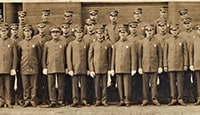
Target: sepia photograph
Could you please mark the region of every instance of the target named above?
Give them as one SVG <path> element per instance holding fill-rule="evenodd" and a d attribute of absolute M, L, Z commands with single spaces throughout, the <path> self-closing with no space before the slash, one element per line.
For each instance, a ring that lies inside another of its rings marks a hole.
<path fill-rule="evenodd" d="M 200 11 L 200 1 L 163 1 L 159 0 L 133 1 L 109 1 L 100 0 L 78 1 L 74 0 L 64 1 L 65 0 L 17 1 L 4 0 L 0 2 L 0 115 L 199 115 L 200 113 Z"/>

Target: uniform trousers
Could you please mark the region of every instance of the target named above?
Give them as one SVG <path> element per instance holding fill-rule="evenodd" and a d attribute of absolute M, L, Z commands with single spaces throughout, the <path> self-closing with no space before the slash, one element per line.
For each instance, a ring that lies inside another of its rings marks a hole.
<path fill-rule="evenodd" d="M 200 100 L 200 70 L 198 70 L 194 72 L 196 78 L 197 86 L 197 99 Z"/>
<path fill-rule="evenodd" d="M 56 102 L 57 100 L 60 101 L 64 101 L 64 84 L 65 80 L 64 82 L 65 73 L 54 73 L 52 74 L 48 74 L 48 85 L 49 97 L 51 102 Z M 57 94 L 55 84 L 56 86 L 56 77 L 57 75 L 58 89 L 58 96 Z"/>
<path fill-rule="evenodd" d="M 36 96 L 37 92 L 36 94 L 37 86 L 37 74 L 28 75 L 24 74 L 22 74 L 22 78 L 23 92 L 23 97 L 25 102 L 27 101 L 31 101 L 35 102 L 36 100 Z"/>
<path fill-rule="evenodd" d="M 0 102 L 2 103 L 11 104 L 11 97 L 10 82 L 11 76 L 8 74 L 0 74 Z"/>
<path fill-rule="evenodd" d="M 107 74 L 96 74 L 95 78 L 94 76 L 94 81 L 95 93 L 96 101 L 100 101 L 105 102 L 107 101 L 107 92 L 106 94 L 107 90 Z"/>
<path fill-rule="evenodd" d="M 178 97 L 179 100 L 183 98 L 183 82 L 184 72 L 180 71 L 172 71 L 174 72 L 169 72 L 170 82 L 170 86 L 171 98 L 173 99 L 177 99 L 176 96 L 177 98 L 176 94 L 178 88 L 178 95 L 177 93 Z M 177 87 L 176 85 L 177 82 Z"/>
<path fill-rule="evenodd" d="M 157 77 L 158 74 L 155 72 L 144 72 L 142 77 L 143 85 L 143 99 L 148 100 L 149 88 L 149 81 L 151 85 L 151 96 L 152 100 L 156 100 L 157 98 L 157 79 L 158 75 Z"/>
<path fill-rule="evenodd" d="M 119 92 L 120 102 L 128 104 L 130 103 L 131 95 L 131 91 L 132 83 L 131 85 L 132 80 L 132 76 L 131 78 L 130 73 L 118 73 L 116 74 L 117 82 L 118 90 Z"/>
<path fill-rule="evenodd" d="M 73 100 L 74 102 L 80 99 L 78 98 L 81 98 L 82 102 L 84 100 L 86 100 L 86 86 L 87 88 L 86 83 L 86 77 L 88 76 L 84 75 L 74 75 L 72 78 L 72 88 Z M 80 97 L 79 89 L 79 81 L 81 85 L 80 90 L 81 88 L 81 95 Z"/>

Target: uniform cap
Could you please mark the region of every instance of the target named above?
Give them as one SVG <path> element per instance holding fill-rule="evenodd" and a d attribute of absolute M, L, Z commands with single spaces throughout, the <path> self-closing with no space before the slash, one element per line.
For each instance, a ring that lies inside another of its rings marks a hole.
<path fill-rule="evenodd" d="M 32 25 L 28 24 L 25 24 L 23 28 L 23 30 L 28 30 L 26 29 L 31 30 L 32 29 Z"/>
<path fill-rule="evenodd" d="M 9 25 L 8 24 L 3 22 L 3 23 L 0 24 L 0 30 L 3 29 L 8 29 Z"/>
<path fill-rule="evenodd" d="M 41 14 L 44 15 L 45 15 L 49 16 L 51 12 L 51 10 L 47 9 L 43 9 L 42 11 L 41 9 Z"/>
<path fill-rule="evenodd" d="M 110 16 L 118 16 L 118 14 L 119 12 L 115 10 L 110 12 Z"/>
<path fill-rule="evenodd" d="M 75 26 L 72 30 L 74 32 L 83 32 L 83 27 L 81 26 L 77 26 L 79 25 Z"/>
<path fill-rule="evenodd" d="M 188 9 L 183 9 L 178 11 L 180 15 L 183 15 L 188 14 Z"/>
<path fill-rule="evenodd" d="M 61 26 L 61 28 L 70 28 L 70 24 L 66 23 L 62 23 Z"/>
<path fill-rule="evenodd" d="M 61 28 L 57 26 L 54 26 L 50 28 L 50 31 L 53 32 L 61 32 Z"/>
<path fill-rule="evenodd" d="M 37 23 L 37 28 L 43 28 L 47 25 L 44 23 L 41 22 Z"/>
<path fill-rule="evenodd" d="M 118 27 L 118 32 L 127 32 L 127 25 L 125 24 L 123 24 Z"/>
<path fill-rule="evenodd" d="M 64 16 L 67 17 L 73 16 L 73 11 L 67 10 L 65 11 L 64 12 Z"/>
<path fill-rule="evenodd" d="M 104 26 L 103 25 L 99 25 L 95 27 L 96 34 L 97 33 L 104 33 Z"/>
<path fill-rule="evenodd" d="M 134 28 L 136 28 L 138 26 L 138 22 L 134 21 L 130 21 L 129 23 L 128 21 L 128 26 Z"/>
<path fill-rule="evenodd" d="M 160 12 L 166 13 L 168 11 L 168 7 L 166 6 L 164 6 L 160 8 Z"/>
<path fill-rule="evenodd" d="M 13 23 L 9 25 L 10 27 L 10 29 L 18 29 L 18 24 L 17 23 Z"/>
<path fill-rule="evenodd" d="M 142 14 L 142 8 L 137 8 L 132 12 L 135 14 Z"/>
<path fill-rule="evenodd" d="M 91 9 L 88 11 L 90 15 L 94 15 L 92 16 L 98 15 L 98 10 L 94 9 Z"/>
<path fill-rule="evenodd" d="M 144 30 L 153 30 L 155 28 L 153 24 L 148 24 L 144 26 Z"/>
<path fill-rule="evenodd" d="M 187 18 L 183 18 L 182 21 L 184 24 L 187 24 L 192 22 L 192 18 L 190 17 L 185 17 Z"/>
<path fill-rule="evenodd" d="M 87 25 L 96 24 L 96 21 L 92 19 L 89 18 L 85 20 L 85 21 Z"/>
<path fill-rule="evenodd" d="M 27 12 L 25 11 L 19 11 L 17 12 L 19 17 L 25 17 L 27 14 Z"/>

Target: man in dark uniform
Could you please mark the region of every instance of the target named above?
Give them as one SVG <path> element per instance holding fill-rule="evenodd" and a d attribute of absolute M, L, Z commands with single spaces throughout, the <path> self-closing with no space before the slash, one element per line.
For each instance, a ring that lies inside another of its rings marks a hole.
<path fill-rule="evenodd" d="M 94 78 L 94 82 L 95 92 L 96 101 L 95 106 L 99 106 L 101 103 L 105 106 L 108 106 L 107 101 L 107 74 L 109 70 L 110 72 L 111 58 L 111 45 L 106 39 L 105 41 L 104 30 L 103 26 L 99 26 L 101 27 L 96 27 L 95 32 L 97 40 L 94 42 L 90 44 L 89 53 L 88 55 L 89 63 L 90 76 Z"/>
<path fill-rule="evenodd" d="M 48 91 L 47 76 L 43 75 L 42 72 L 42 63 L 41 65 L 42 60 L 43 59 L 39 60 L 40 64 L 39 62 L 39 70 L 38 79 L 37 98 L 38 104 L 42 103 L 44 104 L 48 104 L 49 100 Z M 46 24 L 41 22 L 40 23 L 36 23 L 38 24 L 36 25 L 39 33 L 37 35 L 33 36 L 33 39 L 38 42 L 39 42 L 39 44 L 41 48 L 41 52 L 43 52 L 44 46 L 44 45 L 46 42 L 51 40 L 52 39 L 50 35 L 46 34 L 45 31 Z"/>
<path fill-rule="evenodd" d="M 66 42 L 62 42 L 64 41 L 60 39 L 61 33 L 61 28 L 56 26 L 53 26 L 51 29 L 51 35 L 53 39 L 52 40 L 45 43 L 44 47 L 42 60 L 43 72 L 44 75 L 47 75 L 48 83 L 48 87 L 50 102 L 49 107 L 55 107 L 57 103 L 57 101 L 59 105 L 64 106 L 64 81 L 65 73 L 67 72 L 66 57 L 66 52 L 67 46 Z M 58 95 L 56 95 L 56 84 L 58 84 Z"/>
<path fill-rule="evenodd" d="M 38 42 L 33 39 L 32 40 L 33 34 L 33 29 L 31 25 L 26 24 L 23 29 L 24 33 L 24 40 L 20 41 L 17 46 L 19 57 L 20 67 L 22 80 L 23 90 L 23 97 L 25 102 L 24 103 L 23 107 L 27 107 L 30 102 L 32 106 L 35 107 L 37 106 L 36 102 L 36 98 L 37 92 L 36 94 L 37 89 L 37 85 L 38 71 L 39 65 L 41 58 L 41 50 Z"/>
<path fill-rule="evenodd" d="M 65 21 L 63 23 L 69 24 L 69 33 L 72 37 L 72 30 L 74 26 L 72 19 L 73 19 L 73 11 L 67 10 L 65 12 L 64 10 L 64 15 Z M 62 24 L 61 23 L 61 25 L 62 25 Z"/>
<path fill-rule="evenodd" d="M 112 45 L 118 41 L 119 39 L 118 28 L 119 24 L 117 24 L 117 19 L 119 12 L 115 10 L 113 11 L 111 11 L 109 15 L 110 22 L 107 26 L 106 24 L 105 31 L 105 39 L 110 41 L 111 42 L 111 46 Z M 110 84 L 109 87 L 115 87 L 116 81 L 116 76 L 108 76 L 111 77 L 111 83 L 108 84 Z"/>
<path fill-rule="evenodd" d="M 190 64 L 190 70 L 195 72 L 194 73 L 197 83 L 197 87 L 196 85 L 197 91 L 197 100 L 195 104 L 196 105 L 200 105 L 200 63 L 199 65 L 200 57 L 200 46 L 199 48 L 200 40 L 200 24 L 197 24 L 195 27 L 195 32 L 196 32 L 195 36 L 191 40 L 189 48 L 189 53 L 190 59 L 189 57 L 190 62 L 189 60 Z"/>
<path fill-rule="evenodd" d="M 170 95 L 169 80 L 168 74 L 165 72 L 161 72 L 163 73 L 157 74 L 159 75 L 158 82 L 158 94 L 160 102 L 167 103 L 170 101 Z M 164 50 L 165 41 L 170 37 L 170 34 L 168 32 L 168 25 L 165 19 L 159 19 L 161 20 L 157 20 L 157 25 L 156 23 L 157 30 L 157 34 L 155 36 L 160 42 L 162 50 L 162 54 Z"/>
<path fill-rule="evenodd" d="M 170 106 L 176 104 L 178 100 L 178 103 L 184 106 L 186 105 L 183 101 L 183 83 L 184 71 L 187 71 L 188 67 L 188 54 L 187 45 L 185 39 L 181 38 L 179 35 L 179 26 L 177 23 L 176 25 L 172 25 L 170 28 L 170 33 L 173 35 L 168 39 L 166 41 L 164 47 L 164 71 L 167 72 L 168 72 L 170 79 L 170 84 L 171 98 L 171 102 L 167 104 Z M 178 93 L 177 95 L 179 96 L 177 97 L 176 98 L 176 93 Z M 177 92 L 176 87 L 178 90 L 178 92 Z M 175 84 L 177 83 L 177 85 Z M 177 79 L 177 82 L 176 81 Z"/>
<path fill-rule="evenodd" d="M 16 91 L 22 90 L 17 88 L 19 87 L 18 86 L 20 87 L 18 88 L 22 87 L 22 84 L 18 84 L 21 82 L 17 82 L 19 79 L 19 81 L 21 80 L 19 70 L 20 66 L 19 68 L 19 64 L 18 62 L 17 71 L 16 70 L 17 74 L 16 76 L 11 78 L 11 89 L 12 97 L 11 102 L 12 104 L 16 103 L 17 104 L 19 103 L 20 105 L 24 104 L 22 102 L 22 95 L 18 95 L 20 94 Z M 13 23 L 9 25 L 10 27 L 10 32 L 11 34 L 10 39 L 14 40 L 16 43 L 17 44 L 19 44 L 17 43 L 23 39 L 21 38 L 19 38 L 18 35 L 18 25 L 17 23 Z M 15 84 L 16 82 L 17 84 Z"/>
<path fill-rule="evenodd" d="M 72 84 L 71 77 L 67 72 L 65 79 L 65 88 L 64 93 L 65 97 L 64 98 L 65 104 L 67 104 L 71 103 L 72 99 Z M 70 24 L 66 23 L 62 23 L 61 26 L 62 34 L 60 39 L 64 41 L 62 42 L 66 42 L 67 46 L 72 40 L 73 42 L 74 38 L 71 32 L 70 28 Z"/>
<path fill-rule="evenodd" d="M 12 77 L 16 75 L 17 61 L 17 53 L 16 44 L 14 40 L 10 39 L 9 40 L 8 33 L 8 24 L 4 23 L 1 23 L 0 26 L 0 53 L 1 51 L 0 60 L 0 94 L 0 108 L 4 106 L 7 107 L 12 108 L 11 101 L 11 90 L 10 86 L 11 86 L 10 82 L 11 78 L 9 77 Z"/>
<path fill-rule="evenodd" d="M 139 68 L 138 70 L 139 74 L 143 74 L 142 79 L 143 83 L 143 100 L 141 105 L 144 106 L 148 104 L 149 85 L 149 82 L 151 85 L 151 95 L 152 103 L 155 105 L 159 106 L 161 104 L 158 102 L 157 91 L 157 79 L 158 73 L 162 73 L 162 60 L 163 62 L 162 55 L 162 50 L 160 42 L 154 35 L 155 29 L 153 24 L 149 24 L 144 27 L 145 34 L 145 39 L 144 39 L 140 42 L 139 49 Z"/>
<path fill-rule="evenodd" d="M 120 103 L 117 105 L 120 106 L 126 105 L 127 107 L 130 106 L 131 95 L 132 81 L 132 77 L 130 76 L 134 76 L 137 70 L 137 62 L 136 48 L 134 43 L 130 42 L 127 38 L 128 33 L 127 30 L 127 26 L 126 28 L 123 24 L 122 26 L 118 28 L 119 34 L 119 41 L 116 42 L 113 46 L 112 55 L 111 72 L 112 76 L 114 73 L 116 74 L 118 90 L 119 91 Z"/>
<path fill-rule="evenodd" d="M 27 13 L 26 11 L 19 11 L 17 12 L 18 14 L 18 22 L 19 20 L 18 26 L 19 24 L 18 31 L 18 37 L 24 39 L 23 28 L 26 22 L 26 18 L 25 20 Z"/>
<path fill-rule="evenodd" d="M 72 89 L 73 97 L 72 95 L 73 100 L 73 104 L 70 105 L 73 107 L 74 107 L 78 105 L 81 100 L 81 102 L 83 105 L 88 106 L 86 95 L 87 91 L 86 89 L 87 85 L 86 76 L 87 78 L 87 71 L 89 70 L 88 65 L 88 55 L 89 43 L 84 40 L 83 37 L 83 28 L 80 26 L 76 26 L 73 30 L 75 38 L 75 40 L 69 43 L 67 50 L 67 64 L 69 72 L 69 74 L 72 78 Z M 81 85 L 80 90 L 81 88 L 81 92 L 79 93 L 79 81 Z M 80 94 L 81 93 L 81 96 Z"/>
<path fill-rule="evenodd" d="M 196 86 L 194 85 L 196 85 L 196 81 L 194 75 L 193 77 L 193 72 L 192 72 L 189 70 L 184 73 L 185 78 L 184 76 L 183 80 L 183 84 L 184 84 L 183 88 L 184 94 L 183 92 L 183 97 L 186 101 L 187 102 L 194 102 L 194 97 L 196 96 L 194 96 L 196 89 L 195 91 Z M 184 31 L 180 32 L 180 37 L 186 40 L 187 48 L 188 52 L 189 50 L 189 48 L 191 40 L 195 37 L 196 33 L 193 29 L 192 26 L 192 18 L 190 17 L 186 17 L 182 19 L 182 22 L 183 30 Z M 189 57 L 190 59 L 190 54 Z"/>

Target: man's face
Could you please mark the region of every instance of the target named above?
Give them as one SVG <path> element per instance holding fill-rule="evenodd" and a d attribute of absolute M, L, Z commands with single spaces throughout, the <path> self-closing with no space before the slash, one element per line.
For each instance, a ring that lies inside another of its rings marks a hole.
<path fill-rule="evenodd" d="M 98 32 L 96 33 L 97 39 L 101 41 L 102 40 L 104 35 L 103 32 Z"/>
<path fill-rule="evenodd" d="M 95 26 L 94 24 L 87 24 L 87 28 L 89 32 L 92 32 L 94 30 Z"/>
<path fill-rule="evenodd" d="M 69 29 L 70 31 L 69 27 L 65 27 L 61 28 L 62 32 L 66 34 L 69 33 Z"/>
<path fill-rule="evenodd" d="M 45 32 L 45 27 L 38 27 L 38 30 L 40 34 L 44 34 Z"/>
<path fill-rule="evenodd" d="M 147 37 L 152 37 L 154 33 L 154 29 L 152 28 L 146 28 L 145 31 Z"/>
<path fill-rule="evenodd" d="M 31 29 L 24 29 L 24 34 L 25 38 L 27 38 L 31 37 L 32 31 Z"/>
<path fill-rule="evenodd" d="M 191 28 L 192 23 L 190 22 L 184 22 L 183 25 L 183 27 L 187 29 Z"/>
<path fill-rule="evenodd" d="M 161 12 L 160 10 L 160 17 L 165 18 L 167 18 L 167 12 Z"/>
<path fill-rule="evenodd" d="M 133 27 L 129 26 L 129 29 L 130 33 L 136 33 L 137 31 L 137 27 Z"/>
<path fill-rule="evenodd" d="M 115 15 L 110 15 L 110 21 L 112 22 L 116 22 L 117 18 L 117 16 Z"/>
<path fill-rule="evenodd" d="M 66 15 L 65 18 L 65 22 L 67 23 L 71 21 L 72 19 L 72 15 Z"/>
<path fill-rule="evenodd" d="M 59 29 L 57 30 L 53 30 L 51 33 L 52 38 L 55 39 L 59 38 L 61 34 L 60 30 Z"/>
<path fill-rule="evenodd" d="M 11 35 L 17 35 L 18 33 L 18 29 L 11 29 Z"/>
<path fill-rule="evenodd" d="M 129 34 L 125 31 L 121 31 L 120 33 L 119 31 L 119 35 L 120 39 L 123 39 Z"/>
<path fill-rule="evenodd" d="M 167 25 L 165 24 L 161 24 L 163 25 L 159 25 L 157 26 L 159 31 L 164 32 L 167 30 Z"/>
<path fill-rule="evenodd" d="M 2 29 L 1 28 L 0 33 L 1 38 L 7 38 L 8 36 L 8 29 Z"/>
<path fill-rule="evenodd" d="M 83 32 L 81 31 L 77 32 L 77 30 L 74 34 L 76 38 L 76 40 L 80 41 L 81 39 L 82 41 L 83 36 Z"/>
<path fill-rule="evenodd" d="M 174 28 L 173 27 L 170 31 L 173 36 L 174 36 L 178 35 L 179 31 L 178 29 Z"/>
<path fill-rule="evenodd" d="M 136 20 L 140 20 L 142 17 L 142 13 L 136 12 L 134 13 L 134 17 Z"/>
<path fill-rule="evenodd" d="M 19 23 L 24 23 L 25 21 L 25 16 L 20 16 L 18 17 Z"/>
<path fill-rule="evenodd" d="M 98 18 L 98 15 L 97 14 L 95 15 L 90 14 L 89 17 L 90 15 L 90 19 L 95 20 L 99 19 Z"/>
<path fill-rule="evenodd" d="M 43 22 L 47 22 L 48 21 L 49 15 L 46 14 L 42 14 L 41 18 Z"/>

